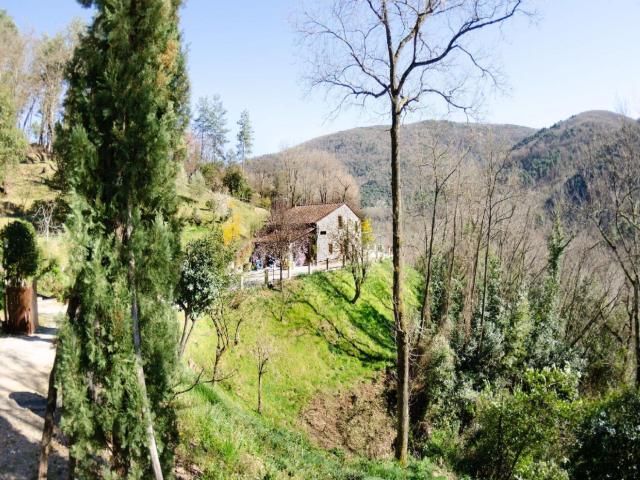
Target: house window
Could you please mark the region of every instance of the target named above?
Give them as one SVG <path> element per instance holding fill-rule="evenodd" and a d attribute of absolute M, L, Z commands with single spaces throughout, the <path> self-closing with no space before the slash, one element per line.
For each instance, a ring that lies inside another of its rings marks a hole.
<path fill-rule="evenodd" d="M 333 254 L 333 245 L 334 244 L 330 243 L 329 242 L 328 249 L 330 255 Z"/>
<path fill-rule="evenodd" d="M 320 235 L 326 235 L 326 231 L 320 231 Z"/>
<path fill-rule="evenodd" d="M 343 218 L 342 216 L 338 216 L 338 228 L 343 228 Z"/>

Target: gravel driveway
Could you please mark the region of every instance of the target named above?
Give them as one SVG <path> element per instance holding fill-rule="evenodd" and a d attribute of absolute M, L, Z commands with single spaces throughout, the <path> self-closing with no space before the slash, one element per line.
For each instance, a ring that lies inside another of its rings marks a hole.
<path fill-rule="evenodd" d="M 31 480 L 35 478 L 41 438 L 48 385 L 48 379 L 55 355 L 55 318 L 64 312 L 65 306 L 53 300 L 39 300 L 40 326 L 33 336 L 0 336 L 0 480 Z M 66 451 L 58 442 L 54 442 L 50 457 L 49 480 L 65 479 Z"/>

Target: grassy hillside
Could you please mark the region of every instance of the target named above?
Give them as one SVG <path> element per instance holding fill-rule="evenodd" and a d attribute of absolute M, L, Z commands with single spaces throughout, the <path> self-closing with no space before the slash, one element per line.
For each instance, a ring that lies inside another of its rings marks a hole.
<path fill-rule="evenodd" d="M 240 342 L 224 361 L 223 372 L 234 375 L 222 384 L 200 386 L 182 397 L 180 410 L 181 438 L 180 456 L 201 470 L 203 478 L 293 478 L 297 479 L 432 478 L 433 469 L 428 461 L 413 465 L 406 475 L 390 461 L 370 461 L 339 448 L 326 452 L 312 444 L 302 425 L 301 414 L 314 397 L 347 391 L 357 383 L 374 379 L 393 361 L 392 312 L 390 295 L 391 269 L 387 263 L 374 266 L 360 301 L 355 305 L 348 303 L 353 288 L 346 272 L 317 273 L 291 282 L 285 293 L 256 289 L 242 295 L 231 314 L 235 320 L 243 318 Z M 210 369 L 216 342 L 211 321 L 205 318 L 197 325 L 187 356 L 193 370 Z M 273 351 L 264 383 L 264 415 L 256 414 L 257 372 L 252 351 L 257 343 L 272 343 Z M 407 302 L 417 309 L 419 278 L 412 271 L 407 279 L 411 294 Z"/>
<path fill-rule="evenodd" d="M 203 184 L 189 184 L 183 174 L 179 174 L 177 181 L 177 192 L 181 200 L 180 215 L 184 220 L 183 238 L 184 242 L 205 234 L 209 229 L 213 221 L 220 222 L 227 242 L 235 244 L 239 251 L 238 261 L 242 264 L 246 259 L 253 232 L 265 222 L 269 212 L 221 193 L 214 193 Z M 51 160 L 22 162 L 12 167 L 6 178 L 4 195 L 0 196 L 0 228 L 16 218 L 33 220 L 33 205 L 38 201 L 54 200 L 59 193 L 51 189 L 49 181 L 53 177 L 55 165 Z M 43 250 L 47 255 L 56 257 L 63 267 L 66 261 L 66 253 L 64 243 L 60 235 L 53 235 L 50 239 L 39 238 Z"/>
<path fill-rule="evenodd" d="M 5 179 L 5 194 L 0 197 L 0 227 L 4 226 L 12 218 L 24 216 L 36 201 L 41 200 L 52 200 L 55 196 L 55 192 L 49 187 L 47 182 L 52 176 L 54 171 L 52 162 L 48 161 L 47 162 L 31 163 L 22 163 L 12 166 Z"/>

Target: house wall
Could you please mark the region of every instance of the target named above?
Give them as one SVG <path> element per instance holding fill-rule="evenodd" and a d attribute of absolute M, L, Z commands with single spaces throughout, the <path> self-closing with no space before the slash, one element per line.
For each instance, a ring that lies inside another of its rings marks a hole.
<path fill-rule="evenodd" d="M 339 249 L 338 240 L 340 238 L 339 217 L 343 216 L 343 228 L 348 227 L 353 230 L 355 224 L 359 225 L 360 220 L 354 212 L 346 205 L 342 205 L 324 218 L 317 222 L 316 226 L 317 230 L 316 256 L 317 262 L 323 262 L 328 258 L 332 260 L 341 258 Z M 333 244 L 333 254 L 329 253 L 329 244 Z M 321 232 L 327 232 L 324 234 Z"/>

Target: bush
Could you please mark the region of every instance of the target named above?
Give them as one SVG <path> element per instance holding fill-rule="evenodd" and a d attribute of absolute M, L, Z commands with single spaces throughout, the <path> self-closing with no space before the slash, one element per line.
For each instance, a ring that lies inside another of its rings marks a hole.
<path fill-rule="evenodd" d="M 525 373 L 522 385 L 516 387 L 513 393 L 502 391 L 494 395 L 485 395 L 480 401 L 477 420 L 477 430 L 468 443 L 469 453 L 462 467 L 479 478 L 491 480 L 514 478 L 529 479 L 562 479 L 568 477 L 560 466 L 563 456 L 563 433 L 569 430 L 567 424 L 572 412 L 573 401 L 577 396 L 578 375 L 568 370 L 546 368 L 542 370 L 529 370 Z"/>
<path fill-rule="evenodd" d="M 43 262 L 44 266 L 40 270 L 38 274 L 38 291 L 44 295 L 54 297 L 62 300 L 64 296 L 65 290 L 68 286 L 69 280 L 68 276 L 65 276 L 60 266 L 58 259 L 54 257 Z"/>
<path fill-rule="evenodd" d="M 266 196 L 261 196 L 257 202 L 257 206 L 263 208 L 267 210 L 271 210 L 272 202 L 270 198 Z"/>
<path fill-rule="evenodd" d="M 208 188 L 215 192 L 222 190 L 222 175 L 223 165 L 219 162 L 212 162 L 203 164 L 199 167 L 199 171 L 204 179 L 204 182 Z"/>
<path fill-rule="evenodd" d="M 6 276 L 9 281 L 15 284 L 22 282 L 36 274 L 38 267 L 39 251 L 37 246 L 35 230 L 31 224 L 19 220 L 11 223 L 4 227 L 0 234 L 2 240 L 3 252 L 2 265 Z"/>
<path fill-rule="evenodd" d="M 228 190 L 230 195 L 248 202 L 253 194 L 252 190 L 242 172 L 238 167 L 231 167 L 227 169 L 222 180 L 224 187 Z"/>
<path fill-rule="evenodd" d="M 636 479 L 640 477 L 640 392 L 636 390 L 628 390 L 614 395 L 598 403 L 585 417 L 577 428 L 576 437 L 576 447 L 571 458 L 571 469 L 572 477 L 576 479 L 592 480 L 609 479 Z"/>

